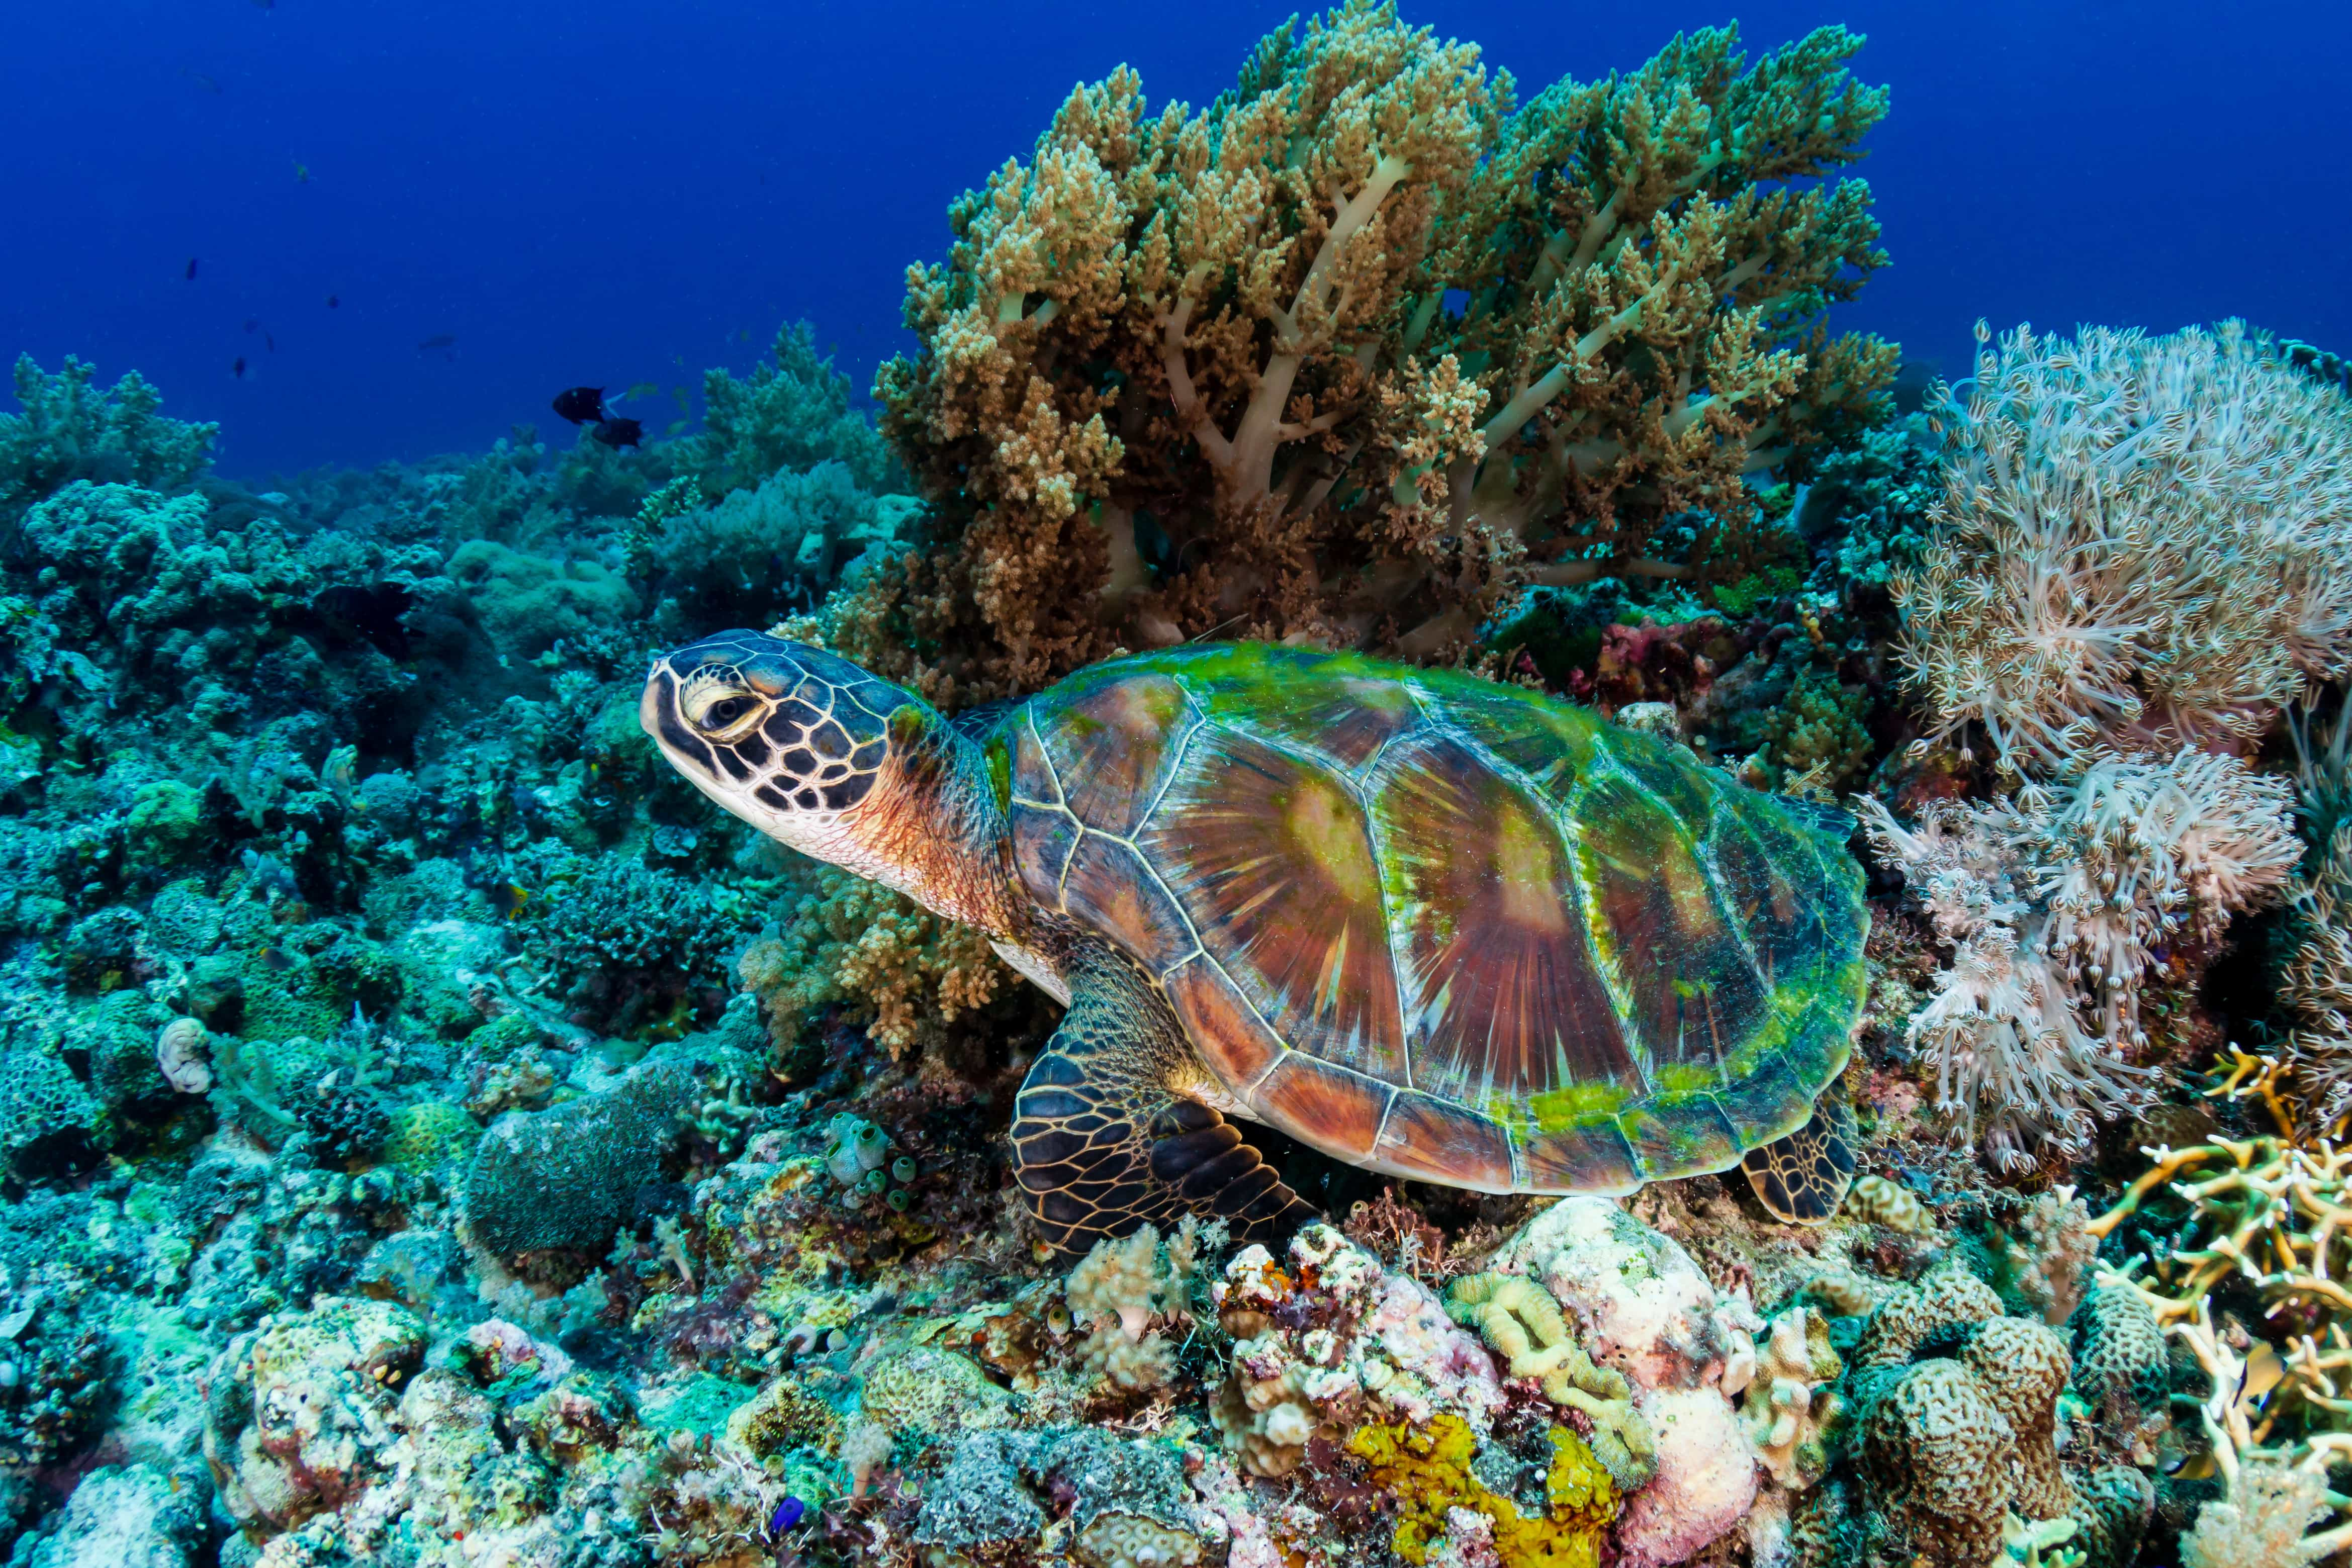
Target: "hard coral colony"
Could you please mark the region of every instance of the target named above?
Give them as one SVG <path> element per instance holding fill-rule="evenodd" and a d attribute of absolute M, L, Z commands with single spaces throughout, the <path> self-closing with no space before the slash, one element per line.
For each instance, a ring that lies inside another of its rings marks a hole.
<path fill-rule="evenodd" d="M 1034 148 L 953 206 L 950 254 L 909 277 L 914 351 L 882 370 L 878 432 L 798 324 L 749 380 L 711 371 L 698 434 L 549 447 L 525 429 L 480 455 L 247 487 L 208 472 L 214 428 L 169 419 L 147 382 L 21 362 L 0 437 L 0 1536 L 26 1568 L 637 1568 L 637 1564 L 1877 1568 L 2319 1563 L 2352 1550 L 2352 1203 L 2347 551 L 2352 545 L 2352 400 L 2317 356 L 2233 322 L 2177 333 L 1981 334 L 1976 377 L 1894 413 L 1895 350 L 1822 325 L 1884 260 L 1855 160 L 1887 97 L 1848 74 L 1862 38 L 1832 26 L 1750 60 L 1729 28 L 1678 37 L 1639 71 L 1528 96 L 1475 55 L 1361 3 L 1265 39 L 1208 109 L 1150 108 L 1132 71 L 1074 91 Z"/>

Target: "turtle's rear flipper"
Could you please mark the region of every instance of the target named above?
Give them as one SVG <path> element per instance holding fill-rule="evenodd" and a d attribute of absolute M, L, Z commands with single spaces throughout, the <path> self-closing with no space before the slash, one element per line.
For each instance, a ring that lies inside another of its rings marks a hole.
<path fill-rule="evenodd" d="M 1816 1103 L 1814 1116 L 1796 1133 L 1748 1152 L 1741 1163 L 1762 1205 L 1778 1218 L 1790 1223 L 1821 1224 L 1835 1215 L 1853 1182 L 1856 1167 L 1853 1145 L 1858 1133 L 1843 1091 L 1833 1083 Z"/>
<path fill-rule="evenodd" d="M 1107 958 L 1072 976 L 1072 1001 L 1057 1031 L 1032 1068 L 1016 1099 L 1012 1135 L 1018 1178 L 1046 1242 L 1066 1257 L 1085 1254 L 1096 1241 L 1190 1213 L 1227 1218 L 1237 1239 L 1275 1239 L 1314 1215 L 1219 1113 L 1182 1092 L 1207 1078 L 1164 997 L 1130 966 Z"/>

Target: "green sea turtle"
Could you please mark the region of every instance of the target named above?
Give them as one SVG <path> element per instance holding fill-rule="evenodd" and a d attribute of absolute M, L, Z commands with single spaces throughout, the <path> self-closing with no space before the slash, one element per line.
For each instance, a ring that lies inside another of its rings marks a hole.
<path fill-rule="evenodd" d="M 1671 745 L 1520 688 L 1367 659 L 1250 644 L 1200 645 L 1110 660 L 1002 711 L 958 722 L 835 654 L 751 631 L 707 637 L 655 663 L 641 703 L 642 725 L 684 776 L 717 802 L 783 843 L 883 883 L 989 935 L 1008 962 L 1068 1006 L 1016 1098 L 1013 1134 L 1019 1179 L 1046 1239 L 1066 1253 L 1185 1210 L 1226 1216 L 1244 1235 L 1283 1231 L 1310 1212 L 1226 1118 L 1254 1118 L 1341 1160 L 1392 1175 L 1494 1193 L 1611 1193 L 1744 1163 L 1764 1204 L 1785 1219 L 1832 1213 L 1854 1170 L 1842 1095 L 1815 1100 L 1842 1070 L 1864 994 L 1864 907 L 1860 868 L 1810 810 L 1741 788 Z"/>

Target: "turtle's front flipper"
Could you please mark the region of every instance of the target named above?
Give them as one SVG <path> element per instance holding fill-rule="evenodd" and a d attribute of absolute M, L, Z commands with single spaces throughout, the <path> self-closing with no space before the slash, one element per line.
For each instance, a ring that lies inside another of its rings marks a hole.
<path fill-rule="evenodd" d="M 1018 1176 L 1045 1239 L 1063 1255 L 1084 1254 L 1095 1242 L 1188 1212 L 1227 1218 L 1236 1238 L 1276 1238 L 1314 1215 L 1217 1111 L 1185 1092 L 1210 1081 L 1162 993 L 1124 961 L 1103 957 L 1071 975 L 1071 1003 L 1058 1030 L 1030 1071 L 1017 1098 L 1012 1134 Z"/>
<path fill-rule="evenodd" d="M 1813 1117 L 1795 1133 L 1748 1153 L 1741 1163 L 1762 1205 L 1783 1222 L 1822 1224 L 1836 1213 L 1853 1180 L 1857 1162 L 1853 1149 L 1858 1132 L 1843 1087 L 1832 1082 L 1817 1102 Z"/>

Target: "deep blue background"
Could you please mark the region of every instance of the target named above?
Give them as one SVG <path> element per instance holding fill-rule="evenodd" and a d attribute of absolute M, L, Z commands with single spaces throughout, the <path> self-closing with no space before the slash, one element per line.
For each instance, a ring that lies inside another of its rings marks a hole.
<path fill-rule="evenodd" d="M 1071 84 L 1131 62 L 1154 99 L 1207 100 L 1285 8 L 1276 4 L 773 5 L 740 0 L 509 1 L 77 0 L 11 8 L 0 88 L 0 353 L 93 359 L 106 380 L 134 365 L 164 389 L 167 412 L 223 422 L 222 468 L 236 476 L 481 447 L 517 421 L 556 426 L 545 400 L 572 382 L 696 383 L 704 365 L 748 366 L 785 316 L 807 316 L 859 382 L 908 340 L 898 323 L 904 266 L 945 251 L 945 202 L 1031 143 Z M 1894 261 L 1843 318 L 1959 368 L 1975 318 L 2063 328 L 2088 319 L 2166 329 L 2230 314 L 2352 354 L 2352 172 L 2343 152 L 2352 9 L 2335 5 L 1875 0 L 1638 5 L 1409 0 L 1406 17 L 1478 42 L 1530 92 L 1564 73 L 1586 79 L 1643 61 L 1674 30 L 1738 17 L 1752 53 L 1832 20 L 1868 32 L 1859 73 L 1895 90 L 1866 164 Z M 447 332 L 453 350 L 422 354 L 418 342 Z M 635 406 L 654 429 L 673 411 Z"/>

